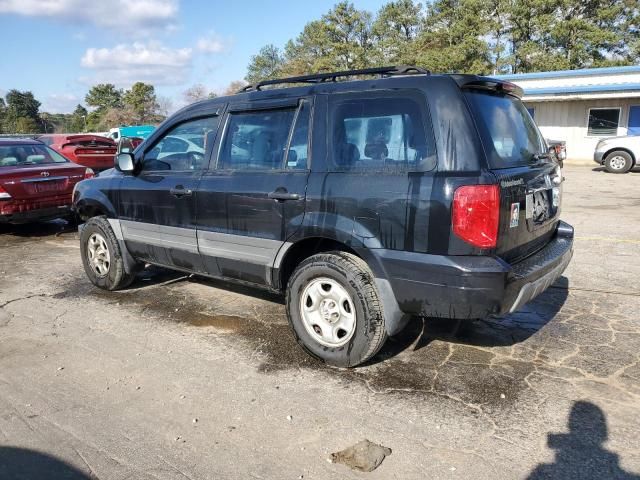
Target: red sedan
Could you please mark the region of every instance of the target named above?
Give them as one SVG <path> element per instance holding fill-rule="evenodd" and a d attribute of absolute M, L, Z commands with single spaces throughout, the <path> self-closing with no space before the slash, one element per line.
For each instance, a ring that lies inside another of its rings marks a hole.
<path fill-rule="evenodd" d="M 100 171 L 114 167 L 114 158 L 117 148 L 116 143 L 110 139 L 99 135 L 87 134 L 78 134 L 72 135 L 60 134 L 39 135 L 38 139 L 75 163 L 89 167 L 96 171 Z"/>
<path fill-rule="evenodd" d="M 16 139 L 0 139 L 0 223 L 21 223 L 70 216 L 71 210 L 73 187 L 80 181 L 95 176 L 92 169 L 71 162 L 55 151 L 36 140 Z"/>

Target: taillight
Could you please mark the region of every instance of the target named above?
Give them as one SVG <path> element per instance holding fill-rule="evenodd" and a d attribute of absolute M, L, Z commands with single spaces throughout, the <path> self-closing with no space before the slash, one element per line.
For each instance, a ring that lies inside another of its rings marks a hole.
<path fill-rule="evenodd" d="M 499 185 L 470 185 L 457 188 L 454 194 L 452 213 L 452 225 L 454 234 L 466 242 L 481 248 L 496 248 L 499 222 L 500 206 Z"/>
<path fill-rule="evenodd" d="M 0 188 L 0 200 L 6 199 L 10 199 L 11 197 L 11 196 L 1 185 Z"/>
<path fill-rule="evenodd" d="M 86 168 L 84 175 L 84 179 L 90 179 L 95 177 L 95 175 L 94 171 L 90 168 Z"/>

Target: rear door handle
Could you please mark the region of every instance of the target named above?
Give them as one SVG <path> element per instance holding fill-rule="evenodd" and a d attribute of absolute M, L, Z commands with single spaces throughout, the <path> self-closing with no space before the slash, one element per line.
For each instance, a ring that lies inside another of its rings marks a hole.
<path fill-rule="evenodd" d="M 279 190 L 279 189 L 275 191 L 268 194 L 268 198 L 280 201 L 293 200 L 300 200 L 300 195 L 296 193 L 289 193 L 285 190 Z"/>
<path fill-rule="evenodd" d="M 175 187 L 170 189 L 170 194 L 178 198 L 180 198 L 186 196 L 191 196 L 193 192 L 192 191 L 191 189 L 185 189 L 183 186 L 179 185 Z"/>

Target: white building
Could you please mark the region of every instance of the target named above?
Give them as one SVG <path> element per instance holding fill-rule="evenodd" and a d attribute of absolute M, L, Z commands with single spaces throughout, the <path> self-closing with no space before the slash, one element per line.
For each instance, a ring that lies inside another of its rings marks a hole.
<path fill-rule="evenodd" d="M 640 135 L 640 66 L 629 66 L 505 75 L 496 77 L 518 84 L 524 91 L 523 100 L 545 137 L 549 139 L 566 141 L 568 161 L 582 162 L 591 162 L 595 146 L 600 139 L 617 135 Z"/>

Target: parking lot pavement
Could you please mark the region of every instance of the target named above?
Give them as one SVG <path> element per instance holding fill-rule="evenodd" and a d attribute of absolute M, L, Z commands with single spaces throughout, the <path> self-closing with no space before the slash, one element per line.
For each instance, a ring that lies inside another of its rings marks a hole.
<path fill-rule="evenodd" d="M 416 320 L 366 367 L 349 370 L 328 369 L 307 357 L 296 344 L 288 328 L 281 299 L 271 295 L 153 268 L 146 271 L 129 290 L 107 294 L 90 286 L 82 270 L 76 233 L 59 223 L 7 228 L 0 235 L 0 477 L 11 478 L 24 465 L 36 472 L 79 472 L 102 479 L 343 478 L 399 479 L 426 478 L 640 478 L 640 260 L 640 174 L 610 175 L 584 167 L 567 167 L 563 218 L 576 227 L 575 257 L 564 278 L 521 312 L 502 318 L 457 324 L 438 320 Z M 358 473 L 328 461 L 330 454 L 366 438 L 393 451 L 373 473 Z"/>

